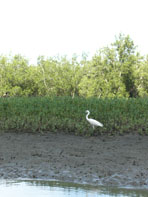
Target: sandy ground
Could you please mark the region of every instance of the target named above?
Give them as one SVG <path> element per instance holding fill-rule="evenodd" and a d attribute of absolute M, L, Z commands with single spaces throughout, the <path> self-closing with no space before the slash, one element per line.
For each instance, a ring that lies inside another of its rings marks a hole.
<path fill-rule="evenodd" d="M 104 136 L 98 137 L 83 137 L 64 134 L 55 134 L 51 133 L 41 134 L 32 134 L 26 133 L 22 134 L 14 133 L 0 133 L 0 179 L 14 179 L 18 178 L 33 179 L 42 179 L 47 180 L 51 179 L 63 181 L 92 184 L 97 185 L 103 184 L 104 185 L 125 186 L 148 187 L 148 136 L 128 135 L 124 136 L 108 137 Z"/>

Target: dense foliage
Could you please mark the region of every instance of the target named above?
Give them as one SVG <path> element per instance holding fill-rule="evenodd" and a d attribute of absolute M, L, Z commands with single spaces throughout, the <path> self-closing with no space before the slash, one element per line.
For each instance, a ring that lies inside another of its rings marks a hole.
<path fill-rule="evenodd" d="M 93 56 L 91 60 L 88 60 L 86 55 L 82 55 L 82 59 L 78 61 L 77 56 L 73 56 L 70 60 L 66 57 L 52 57 L 48 58 L 40 57 L 38 59 L 37 65 L 29 65 L 28 61 L 20 55 L 16 55 L 12 57 L 0 56 L 0 96 L 2 96 L 8 91 L 10 96 L 71 96 L 73 99 L 75 96 L 88 97 L 107 98 L 120 97 L 143 97 L 148 96 L 148 58 L 144 58 L 137 52 L 134 43 L 129 36 L 127 36 L 120 34 L 115 40 L 115 42 L 108 47 L 101 49 Z"/>
<path fill-rule="evenodd" d="M 74 97 L 60 97 L 20 97 L 0 98 L 0 131 L 10 131 L 21 132 L 25 131 L 30 132 L 44 132 L 48 131 L 55 132 L 63 132 L 72 133 L 78 135 L 97 135 L 104 134 L 109 135 L 129 133 L 148 134 L 148 123 L 147 119 L 148 115 L 148 99 L 144 98 L 117 98 L 107 99 L 99 98 L 88 98 Z M 99 127 L 94 130 L 92 128 L 85 118 L 85 110 L 88 109 L 91 111 L 90 117 L 98 120 L 103 123 L 104 127 Z"/>

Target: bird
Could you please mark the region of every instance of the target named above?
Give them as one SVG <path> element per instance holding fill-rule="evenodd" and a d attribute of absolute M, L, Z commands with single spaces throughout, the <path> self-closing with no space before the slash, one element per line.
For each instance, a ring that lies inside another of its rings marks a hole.
<path fill-rule="evenodd" d="M 95 128 L 96 127 L 98 126 L 103 127 L 103 124 L 96 120 L 88 118 L 88 116 L 90 113 L 90 111 L 88 110 L 86 110 L 87 115 L 86 116 L 86 120 L 90 123 L 94 130 Z"/>

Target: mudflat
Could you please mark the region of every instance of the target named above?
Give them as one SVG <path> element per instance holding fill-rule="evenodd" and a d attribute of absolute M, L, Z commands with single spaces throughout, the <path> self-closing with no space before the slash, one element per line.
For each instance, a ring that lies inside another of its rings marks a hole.
<path fill-rule="evenodd" d="M 85 183 L 95 185 L 125 186 L 146 187 L 148 188 L 148 136 L 130 135 L 107 137 L 109 136 L 85 137 L 77 136 L 61 133 L 29 134 L 31 133 L 0 133 L 0 179 L 33 179 L 56 180 L 80 183 Z"/>

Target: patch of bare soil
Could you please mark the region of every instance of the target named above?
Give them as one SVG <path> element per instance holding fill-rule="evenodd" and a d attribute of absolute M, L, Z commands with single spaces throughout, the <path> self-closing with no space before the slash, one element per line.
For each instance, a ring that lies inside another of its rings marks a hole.
<path fill-rule="evenodd" d="M 0 136 L 0 179 L 14 179 L 18 178 L 33 179 L 56 180 L 81 183 L 85 183 L 97 185 L 130 186 L 148 186 L 148 136 L 128 135 L 124 136 L 108 137 L 104 136 L 98 137 L 89 137 L 89 138 L 64 134 L 56 134 L 52 133 L 40 134 L 33 134 L 25 133 L 21 134 L 15 133 L 2 133 Z"/>

